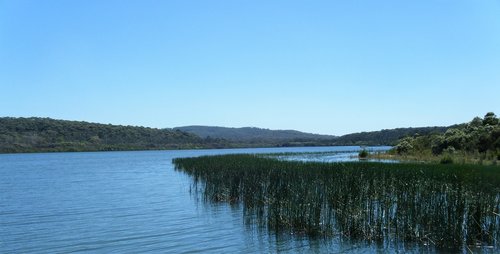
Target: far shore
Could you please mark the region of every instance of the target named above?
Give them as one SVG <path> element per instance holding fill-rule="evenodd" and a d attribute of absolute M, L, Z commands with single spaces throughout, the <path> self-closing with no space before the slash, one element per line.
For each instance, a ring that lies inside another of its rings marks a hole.
<path fill-rule="evenodd" d="M 369 153 L 367 158 L 369 159 L 392 160 L 409 162 L 428 163 L 434 163 L 457 164 L 463 164 L 486 165 L 500 165 L 499 161 L 495 159 L 491 160 L 468 154 L 463 154 L 455 153 L 457 154 L 434 155 L 416 155 L 412 154 L 400 155 L 394 153 L 390 152 L 377 152 Z"/>

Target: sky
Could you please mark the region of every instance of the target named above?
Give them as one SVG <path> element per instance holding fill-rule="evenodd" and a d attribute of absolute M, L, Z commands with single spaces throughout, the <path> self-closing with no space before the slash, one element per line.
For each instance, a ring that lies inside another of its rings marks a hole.
<path fill-rule="evenodd" d="M 23 117 L 39 117 L 164 128 L 191 125 L 202 125 L 236 127 L 250 126 L 274 129 L 294 129 L 307 132 L 336 135 L 401 127 L 442 126 L 465 122 L 491 111 L 500 114 L 500 0 L 469 0 L 367 1 L 217 0 L 212 1 L 92 0 L 53 1 L 0 0 L 0 116 Z"/>

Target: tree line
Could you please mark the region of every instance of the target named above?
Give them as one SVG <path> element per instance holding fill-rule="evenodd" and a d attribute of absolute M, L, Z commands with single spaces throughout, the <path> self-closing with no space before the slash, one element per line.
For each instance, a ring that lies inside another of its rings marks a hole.
<path fill-rule="evenodd" d="M 167 149 L 210 148 L 218 148 L 226 146 L 227 142 L 221 139 L 203 139 L 195 135 L 178 130 L 149 128 L 145 127 L 127 126 L 92 123 L 76 121 L 57 120 L 48 118 L 19 118 L 5 117 L 0 119 L 0 152 L 6 153 L 25 152 L 83 151 L 141 150 Z"/>
<path fill-rule="evenodd" d="M 0 153 L 39 152 L 88 151 L 146 150 L 181 149 L 212 148 L 272 147 L 310 146 L 363 145 L 396 145 L 399 139 L 406 136 L 414 136 L 417 132 L 421 135 L 444 133 L 449 127 L 400 128 L 395 129 L 348 134 L 340 137 L 302 133 L 295 131 L 277 131 L 265 130 L 266 136 L 260 136 L 249 139 L 244 135 L 239 139 L 231 136 L 202 136 L 179 129 L 163 129 L 133 126 L 127 126 L 51 119 L 34 117 L 26 118 L 0 117 Z M 249 129 L 255 132 L 258 128 L 241 128 L 244 134 Z M 270 138 L 273 134 L 276 138 Z"/>
<path fill-rule="evenodd" d="M 473 156 L 487 159 L 500 160 L 500 120 L 493 112 L 489 112 L 482 118 L 476 117 L 471 121 L 467 123 L 458 125 L 448 129 L 443 133 L 436 133 L 428 135 L 421 135 L 417 134 L 412 136 L 408 136 L 400 140 L 393 151 L 401 155 L 441 155 L 445 154 L 452 155 L 461 154 L 465 156 Z"/>

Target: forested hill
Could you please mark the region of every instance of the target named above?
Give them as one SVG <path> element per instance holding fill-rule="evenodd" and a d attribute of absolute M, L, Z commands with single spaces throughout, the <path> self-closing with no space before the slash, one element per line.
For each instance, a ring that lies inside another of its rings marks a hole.
<path fill-rule="evenodd" d="M 220 138 L 238 142 L 263 141 L 270 141 L 274 142 L 279 141 L 302 140 L 310 140 L 308 141 L 318 140 L 333 139 L 335 136 L 307 133 L 294 130 L 273 130 L 253 127 L 233 128 L 209 126 L 185 126 L 183 127 L 176 127 L 175 129 L 195 134 L 203 138 L 209 137 L 216 138 Z"/>
<path fill-rule="evenodd" d="M 346 146 L 347 145 L 395 145 L 399 139 L 408 136 L 421 135 L 425 135 L 433 133 L 443 133 L 450 127 L 427 127 L 390 129 L 378 131 L 356 133 L 339 136 L 322 135 L 307 133 L 291 130 L 273 130 L 249 127 L 239 128 L 211 127 L 207 126 L 188 126 L 174 128 L 204 137 L 222 138 L 237 143 L 241 146 L 254 146 L 258 144 L 264 144 L 274 146 L 298 146 L 302 145 L 315 146 L 338 145 Z"/>
<path fill-rule="evenodd" d="M 56 120 L 48 118 L 18 118 L 4 117 L 0 119 L 0 153 L 22 152 L 67 151 L 95 151 L 118 150 L 140 150 L 163 149 L 208 148 L 226 147 L 225 141 L 213 139 L 203 139 L 195 135 L 178 130 L 148 128 L 144 127 L 126 126 L 92 123 L 76 121 Z"/>
<path fill-rule="evenodd" d="M 451 127 L 419 127 L 417 128 L 407 128 L 385 129 L 380 131 L 364 132 L 349 134 L 338 137 L 333 142 L 334 145 L 394 145 L 402 138 L 408 136 L 422 135 L 426 135 L 434 133 L 443 133 Z"/>
<path fill-rule="evenodd" d="M 469 122 L 465 124 L 458 125 L 448 129 L 444 134 L 409 136 L 401 139 L 395 147 L 394 151 L 401 155 L 420 156 L 435 156 L 444 155 L 448 156 L 444 162 L 451 162 L 453 157 L 460 157 L 461 160 L 483 160 L 483 159 L 496 161 L 500 159 L 500 119 L 493 112 L 489 112 L 482 118 L 476 117 Z"/>
<path fill-rule="evenodd" d="M 260 147 L 352 145 L 393 145 L 401 138 L 406 136 L 423 135 L 431 133 L 443 133 L 448 127 L 405 128 L 350 134 L 339 137 L 306 133 L 292 130 L 273 130 L 247 127 L 243 128 L 207 127 L 196 126 L 184 127 L 173 129 L 162 129 L 94 123 L 75 121 L 58 120 L 47 118 L 22 118 L 2 117 L 0 121 L 0 153 L 33 152 L 78 151 L 146 150 L 179 149 L 214 148 Z"/>

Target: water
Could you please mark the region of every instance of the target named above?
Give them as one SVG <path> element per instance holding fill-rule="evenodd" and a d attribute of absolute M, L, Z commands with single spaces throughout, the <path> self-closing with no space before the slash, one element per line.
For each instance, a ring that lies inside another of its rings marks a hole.
<path fill-rule="evenodd" d="M 376 246 L 361 244 L 308 239 L 298 236 L 274 235 L 254 229 L 244 224 L 242 207 L 225 204 L 205 204 L 189 193 L 192 181 L 186 174 L 175 171 L 171 162 L 173 158 L 205 155 L 237 153 L 341 152 L 359 150 L 359 147 L 310 147 L 306 148 L 278 148 L 159 151 L 65 153 L 23 154 L 0 154 L 0 253 L 58 253 L 81 252 L 118 253 L 153 252 L 186 253 L 256 253 L 281 252 L 285 253 L 322 252 L 369 252 L 388 246 Z M 391 248 L 394 253 L 398 248 Z"/>
<path fill-rule="evenodd" d="M 310 152 L 312 151 L 304 152 L 296 152 L 277 154 L 271 154 L 267 157 L 276 158 L 282 160 L 300 161 L 307 162 L 348 162 L 359 161 L 358 155 L 361 147 L 350 147 L 353 149 L 349 151 L 348 147 L 342 147 L 343 149 L 339 151 L 338 150 L 326 151 Z M 383 152 L 388 150 L 392 147 L 386 146 L 379 146 L 373 147 L 364 148 L 371 153 Z M 374 159 L 365 159 L 362 161 L 376 162 L 393 163 L 397 163 L 397 160 L 381 159 Z"/>

